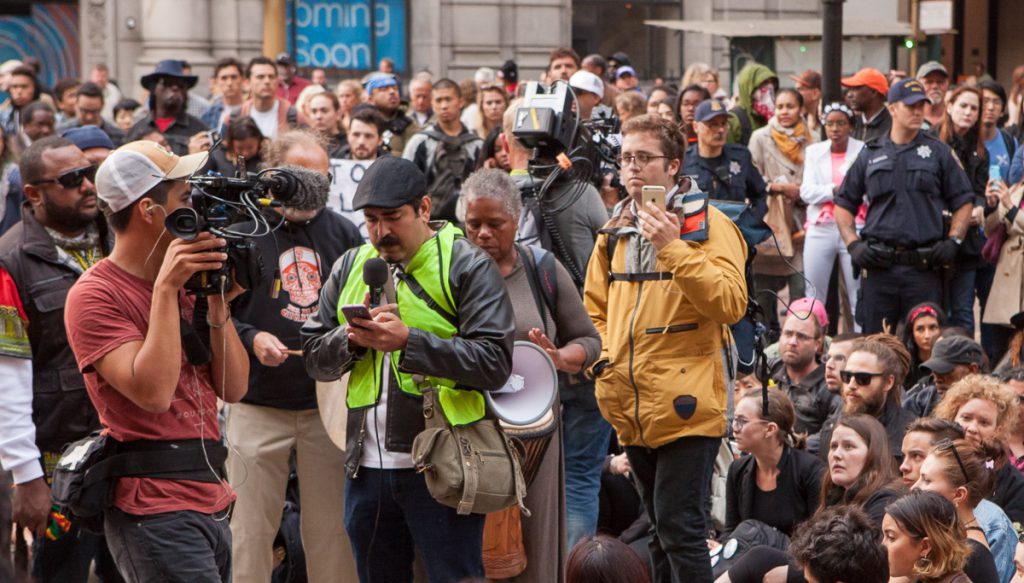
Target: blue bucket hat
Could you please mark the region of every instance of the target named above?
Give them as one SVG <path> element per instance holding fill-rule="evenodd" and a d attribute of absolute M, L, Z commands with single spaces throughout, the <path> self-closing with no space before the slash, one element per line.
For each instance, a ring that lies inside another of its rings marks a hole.
<path fill-rule="evenodd" d="M 161 77 L 170 77 L 184 80 L 189 90 L 197 84 L 198 77 L 194 75 L 186 75 L 183 73 L 182 60 L 167 59 L 157 63 L 153 72 L 146 75 L 141 78 L 141 85 L 146 89 L 151 91 Z"/>

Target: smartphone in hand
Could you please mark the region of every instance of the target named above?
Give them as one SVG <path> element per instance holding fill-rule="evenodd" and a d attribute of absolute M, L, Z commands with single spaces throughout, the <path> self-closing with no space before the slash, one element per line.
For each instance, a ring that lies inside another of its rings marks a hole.
<path fill-rule="evenodd" d="M 352 322 L 357 318 L 369 320 L 373 319 L 368 307 L 362 304 L 353 304 L 349 305 L 343 305 L 341 308 L 343 314 L 349 326 L 360 327 Z"/>
<path fill-rule="evenodd" d="M 646 206 L 646 203 L 651 202 L 662 210 L 666 211 L 666 188 L 663 186 L 652 186 L 646 185 L 642 187 L 642 201 Z"/>

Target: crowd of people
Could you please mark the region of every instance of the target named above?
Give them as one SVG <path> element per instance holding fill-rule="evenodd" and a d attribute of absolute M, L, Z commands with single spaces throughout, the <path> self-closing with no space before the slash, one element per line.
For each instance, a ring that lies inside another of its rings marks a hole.
<path fill-rule="evenodd" d="M 784 81 L 765 64 L 747 63 L 729 91 L 713 68 L 694 63 L 680 82 L 642 82 L 627 54 L 585 56 L 558 47 L 539 81 L 570 86 L 574 115 L 616 151 L 593 173 L 550 162 L 516 135 L 527 86 L 513 60 L 457 81 L 420 71 L 403 81 L 386 58 L 374 73 L 330 83 L 322 68 L 303 79 L 289 54 L 217 61 L 206 92 L 186 61 L 163 60 L 137 82 L 144 99 L 128 99 L 103 66 L 45 88 L 39 60 L 0 64 L 0 265 L 0 462 L 13 493 L 0 507 L 1 576 L 44 581 L 379 581 L 660 582 L 863 581 L 1024 582 L 1024 320 L 1024 181 L 1024 72 L 1008 91 L 992 78 L 972 78 L 956 87 L 943 64 L 929 61 L 912 77 L 865 68 L 843 79 L 844 101 L 824 103 L 821 74 L 811 69 Z M 519 442 L 524 491 L 502 511 L 470 512 L 472 500 L 447 505 L 428 483 L 419 449 L 437 414 L 452 428 L 497 424 L 480 393 L 502 388 L 512 373 L 514 346 L 525 341 L 545 351 L 558 373 L 557 397 L 535 424 L 501 430 Z M 274 168 L 291 173 L 311 195 L 270 201 L 229 226 L 188 212 L 210 193 L 191 187 L 196 176 L 241 176 Z M 80 482 L 104 488 L 98 518 L 69 513 L 54 478 L 78 467 L 102 428 L 104 453 L 121 462 Z M 332 168 L 347 160 L 366 169 L 353 192 L 337 194 Z M 240 232 L 253 242 L 240 256 L 224 239 Z M 231 259 L 234 277 L 213 276 Z M 327 208 L 329 196 L 341 196 L 343 209 Z M 380 284 L 370 278 L 383 259 Z"/>

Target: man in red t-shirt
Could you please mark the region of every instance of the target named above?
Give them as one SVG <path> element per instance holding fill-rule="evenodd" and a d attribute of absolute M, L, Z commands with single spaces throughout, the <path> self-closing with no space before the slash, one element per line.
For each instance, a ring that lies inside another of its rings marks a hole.
<path fill-rule="evenodd" d="M 184 294 L 183 286 L 193 273 L 219 268 L 227 256 L 220 249 L 226 243 L 205 232 L 192 241 L 175 240 L 164 228 L 165 216 L 190 203 L 190 187 L 184 180 L 204 164 L 205 154 L 178 157 L 152 142 L 132 142 L 113 152 L 96 173 L 97 194 L 116 239 L 112 253 L 83 275 L 68 294 L 65 319 L 69 340 L 107 436 L 128 447 L 166 448 L 173 441 L 181 448 L 201 449 L 205 460 L 221 440 L 217 416 L 217 399 L 237 403 L 247 390 L 249 360 L 230 318 L 228 302 L 242 292 L 240 287 L 208 297 L 209 356 L 207 364 L 193 364 L 182 349 L 182 321 L 191 322 L 195 298 Z M 223 581 L 229 581 L 231 540 L 226 511 L 236 495 L 211 462 L 206 464 L 214 478 L 206 481 L 126 477 L 117 478 L 112 507 L 105 512 L 105 535 L 121 574 L 129 581 L 210 581 L 214 572 Z"/>

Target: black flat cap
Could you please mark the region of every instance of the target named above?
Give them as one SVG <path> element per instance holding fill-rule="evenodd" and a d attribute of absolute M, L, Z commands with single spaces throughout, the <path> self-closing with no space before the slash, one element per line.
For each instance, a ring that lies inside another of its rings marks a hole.
<path fill-rule="evenodd" d="M 353 210 L 359 210 L 365 207 L 386 208 L 396 208 L 416 201 L 427 194 L 426 178 L 420 169 L 412 162 L 403 158 L 394 156 L 384 156 L 377 159 L 365 173 L 357 188 L 353 201 Z"/>

